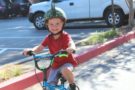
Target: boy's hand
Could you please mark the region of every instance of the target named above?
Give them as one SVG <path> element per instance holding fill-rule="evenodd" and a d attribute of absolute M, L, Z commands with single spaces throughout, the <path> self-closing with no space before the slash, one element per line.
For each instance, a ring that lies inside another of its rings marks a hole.
<path fill-rule="evenodd" d="M 75 53 L 75 50 L 71 48 L 67 48 L 66 50 L 69 54 L 74 53 Z"/>
<path fill-rule="evenodd" d="M 30 51 L 32 51 L 32 49 L 28 48 L 27 49 L 23 49 L 25 50 L 21 53 L 25 56 L 29 56 L 28 53 Z"/>

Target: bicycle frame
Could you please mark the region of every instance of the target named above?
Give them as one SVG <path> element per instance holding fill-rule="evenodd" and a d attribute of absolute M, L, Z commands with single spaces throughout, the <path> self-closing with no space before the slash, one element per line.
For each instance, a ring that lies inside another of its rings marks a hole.
<path fill-rule="evenodd" d="M 56 85 L 52 85 L 46 82 L 43 82 L 43 87 L 46 87 L 50 89 L 48 90 L 56 90 L 54 89 L 63 90 L 67 90 L 64 85 L 65 84 Z"/>
<path fill-rule="evenodd" d="M 53 55 L 51 54 L 43 54 L 45 55 L 41 54 L 37 54 L 37 56 L 34 52 L 30 51 L 29 53 L 28 51 L 28 54 L 33 56 L 35 64 L 35 66 L 38 70 L 42 71 L 44 76 L 43 75 L 44 79 L 43 77 L 43 82 L 42 86 L 44 90 L 49 90 L 47 89 L 52 90 L 56 90 L 54 89 L 61 90 L 69 90 L 65 88 L 67 87 L 64 86 L 65 82 L 66 81 L 62 78 L 64 77 L 60 77 L 61 79 L 61 83 L 58 85 L 54 85 L 47 83 L 47 77 L 46 79 L 47 75 L 47 71 L 49 68 L 52 64 L 54 59 L 54 58 L 58 56 L 59 57 L 67 57 L 68 56 L 67 52 L 63 51 L 59 51 L 59 52 Z M 38 61 L 40 61 L 40 59 L 50 59 L 51 61 L 50 65 L 49 66 L 49 67 L 45 68 L 40 68 L 38 64 Z"/>

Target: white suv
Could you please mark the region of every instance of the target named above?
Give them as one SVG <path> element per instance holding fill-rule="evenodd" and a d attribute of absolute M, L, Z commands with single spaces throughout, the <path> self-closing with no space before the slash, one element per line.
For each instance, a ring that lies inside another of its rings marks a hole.
<path fill-rule="evenodd" d="M 55 5 L 60 8 L 64 10 L 67 16 L 68 21 L 88 20 L 98 19 L 98 20 L 102 19 L 102 20 L 104 19 L 108 25 L 112 25 L 113 24 L 112 11 L 111 12 L 112 8 L 111 9 L 112 3 L 111 5 L 112 0 L 53 0 L 55 1 Z M 47 11 L 51 8 L 51 4 L 52 0 L 45 1 L 40 3 L 33 4 L 30 6 L 29 15 L 29 21 L 31 21 L 37 29 L 44 29 L 44 16 Z M 126 0 L 114 0 L 115 16 L 115 26 L 121 26 L 126 20 L 127 22 L 127 17 L 129 13 L 129 8 L 126 2 Z"/>

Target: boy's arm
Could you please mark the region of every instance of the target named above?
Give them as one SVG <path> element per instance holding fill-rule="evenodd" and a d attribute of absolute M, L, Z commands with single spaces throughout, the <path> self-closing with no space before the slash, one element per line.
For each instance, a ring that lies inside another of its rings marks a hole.
<path fill-rule="evenodd" d="M 36 52 L 34 53 L 38 53 L 41 52 L 44 48 L 44 46 L 40 44 L 40 45 L 33 47 L 35 48 L 30 48 L 24 49 L 23 54 L 23 55 L 28 56 L 27 52 L 28 54 L 28 50 L 29 52 L 30 50 Z"/>
<path fill-rule="evenodd" d="M 37 53 L 41 52 L 44 48 L 45 47 L 41 44 L 37 46 L 36 45 L 33 49 L 32 47 L 32 52 L 33 50 L 36 54 Z"/>
<path fill-rule="evenodd" d="M 76 47 L 74 41 L 71 39 L 69 43 L 68 48 L 65 50 L 69 53 L 74 53 L 76 49 Z"/>

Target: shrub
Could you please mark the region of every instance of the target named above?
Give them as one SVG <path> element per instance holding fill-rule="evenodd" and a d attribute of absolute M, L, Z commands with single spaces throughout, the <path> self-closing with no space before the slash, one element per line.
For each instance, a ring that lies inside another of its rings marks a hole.
<path fill-rule="evenodd" d="M 79 45 L 91 45 L 105 42 L 109 40 L 118 36 L 119 36 L 119 32 L 117 28 L 116 30 L 110 29 L 112 30 L 101 32 L 97 32 L 94 34 L 88 37 L 84 40 L 79 43 Z"/>
<path fill-rule="evenodd" d="M 2 80 L 6 80 L 16 76 L 18 76 L 22 74 L 22 70 L 20 65 L 7 65 L 2 69 L 0 71 L 0 79 Z"/>

